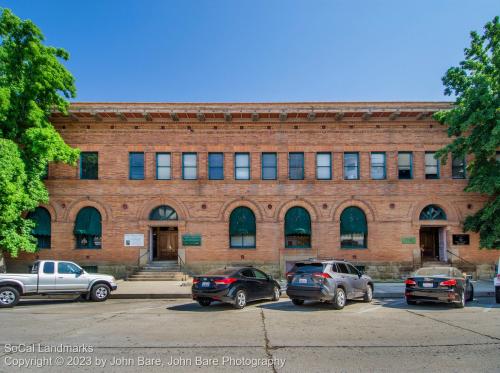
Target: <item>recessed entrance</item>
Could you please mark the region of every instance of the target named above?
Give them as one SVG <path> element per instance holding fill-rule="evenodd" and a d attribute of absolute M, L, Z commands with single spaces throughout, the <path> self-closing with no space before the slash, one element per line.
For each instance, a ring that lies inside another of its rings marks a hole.
<path fill-rule="evenodd" d="M 447 261 L 446 244 L 446 230 L 442 227 L 420 227 L 420 244 L 422 259 L 422 261 Z"/>
<path fill-rule="evenodd" d="M 177 260 L 178 256 L 178 227 L 152 227 L 152 257 L 153 261 L 172 260 Z"/>

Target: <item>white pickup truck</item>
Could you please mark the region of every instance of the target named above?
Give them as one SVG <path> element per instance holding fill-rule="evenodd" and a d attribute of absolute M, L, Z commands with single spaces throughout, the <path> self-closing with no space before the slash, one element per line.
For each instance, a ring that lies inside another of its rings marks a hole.
<path fill-rule="evenodd" d="M 0 274 L 0 308 L 13 307 L 18 303 L 21 296 L 32 295 L 73 294 L 81 294 L 94 301 L 105 301 L 109 296 L 111 291 L 116 290 L 117 286 L 115 278 L 109 275 L 93 274 L 88 273 L 75 263 L 66 261 L 43 260 L 34 262 L 30 273 L 24 274 Z"/>

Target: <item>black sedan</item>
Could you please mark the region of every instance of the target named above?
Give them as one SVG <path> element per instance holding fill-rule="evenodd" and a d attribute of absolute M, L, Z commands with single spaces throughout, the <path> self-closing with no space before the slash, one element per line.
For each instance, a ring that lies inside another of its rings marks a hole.
<path fill-rule="evenodd" d="M 194 277 L 192 289 L 192 297 L 202 306 L 208 306 L 214 301 L 218 301 L 232 304 L 235 308 L 240 309 L 244 308 L 249 301 L 268 299 L 275 301 L 279 300 L 281 292 L 279 284 L 269 275 L 258 269 L 251 267 L 233 267 L 213 271 L 208 274 Z"/>
<path fill-rule="evenodd" d="M 453 304 L 458 308 L 464 308 L 465 302 L 473 299 L 473 286 L 468 277 L 455 267 L 440 267 L 425 267 L 418 270 L 405 281 L 406 286 L 405 293 L 407 304 L 413 305 L 420 301 L 423 302 L 436 302 Z"/>

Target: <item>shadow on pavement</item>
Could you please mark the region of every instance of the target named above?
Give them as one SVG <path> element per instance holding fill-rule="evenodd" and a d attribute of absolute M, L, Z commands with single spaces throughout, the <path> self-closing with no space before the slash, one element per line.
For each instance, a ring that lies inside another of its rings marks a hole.
<path fill-rule="evenodd" d="M 81 302 L 86 302 L 85 300 L 81 300 L 79 297 L 73 298 L 56 299 L 52 298 L 44 299 L 21 299 L 17 305 L 16 306 L 16 307 L 41 306 L 49 305 L 68 304 L 83 301 Z"/>
<path fill-rule="evenodd" d="M 266 303 L 258 306 L 258 307 L 269 310 L 273 310 L 289 312 L 308 312 L 331 311 L 336 311 L 331 304 L 320 302 L 311 301 L 307 301 L 302 305 L 298 306 L 294 305 L 291 301 L 284 301 L 282 302 L 278 302 Z M 349 309 L 350 305 L 358 302 L 354 301 L 348 301 L 344 309 Z"/>
<path fill-rule="evenodd" d="M 404 299 L 397 302 L 385 302 L 381 305 L 387 308 L 400 309 L 412 311 L 441 311 L 446 312 L 455 309 L 459 311 L 464 309 L 456 308 L 454 304 L 427 302 L 419 302 L 415 305 L 408 305 Z M 472 301 L 468 301 L 465 305 L 465 309 L 473 307 L 478 308 L 500 308 L 500 304 L 495 304 L 495 299 L 492 297 L 482 297 L 480 298 L 476 298 Z"/>
<path fill-rule="evenodd" d="M 201 307 L 197 302 L 193 301 L 192 302 L 178 305 L 171 306 L 167 307 L 167 310 L 179 311 L 190 312 L 218 312 L 232 310 L 236 310 L 233 306 L 229 304 L 218 302 L 213 302 L 210 306 L 206 307 Z"/>

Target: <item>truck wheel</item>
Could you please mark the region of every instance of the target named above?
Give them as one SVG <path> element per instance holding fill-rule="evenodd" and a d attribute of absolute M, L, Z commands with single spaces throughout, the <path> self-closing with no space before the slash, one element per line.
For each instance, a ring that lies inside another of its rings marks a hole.
<path fill-rule="evenodd" d="M 342 288 L 338 287 L 336 291 L 335 296 L 332 303 L 333 304 L 333 308 L 337 310 L 343 309 L 346 303 L 346 296 L 345 292 Z"/>
<path fill-rule="evenodd" d="M 104 284 L 97 284 L 92 287 L 91 294 L 91 299 L 96 302 L 101 302 L 107 300 L 110 294 L 110 289 L 108 285 Z"/>
<path fill-rule="evenodd" d="M 18 304 L 20 297 L 18 290 L 12 287 L 1 287 L 0 290 L 0 308 L 7 308 L 16 306 Z"/>

